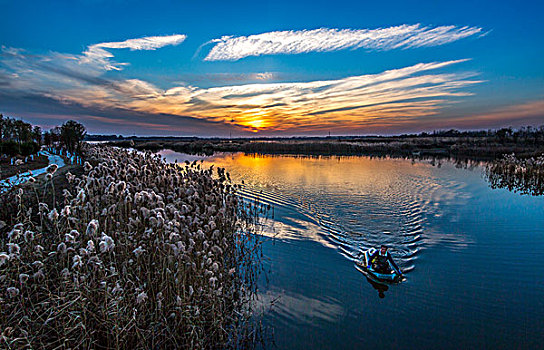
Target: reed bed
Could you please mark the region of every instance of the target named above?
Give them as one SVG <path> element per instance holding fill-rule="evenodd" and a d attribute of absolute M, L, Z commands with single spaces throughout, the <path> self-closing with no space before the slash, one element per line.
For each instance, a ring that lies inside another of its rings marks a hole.
<path fill-rule="evenodd" d="M 533 157 L 524 159 L 516 157 L 513 153 L 487 165 L 485 173 L 488 180 L 492 188 L 506 188 L 511 191 L 532 195 L 544 195 L 544 154 L 538 157 Z"/>
<path fill-rule="evenodd" d="M 165 348 L 233 348 L 251 346 L 257 334 L 251 323 L 251 303 L 256 294 L 256 279 L 260 271 L 260 243 L 255 231 L 255 221 L 262 206 L 242 202 L 237 195 L 238 185 L 232 183 L 226 169 L 202 169 L 200 163 L 168 164 L 158 156 L 107 147 L 90 146 L 85 150 L 87 159 L 82 176 L 66 174 L 68 186 L 56 194 L 53 182 L 57 169 L 53 166 L 48 169 L 46 193 L 41 193 L 31 183 L 12 192 L 17 210 L 11 215 L 12 223 L 0 229 L 0 302 L 0 348 L 160 349 Z M 33 204 L 24 198 L 36 198 Z"/>

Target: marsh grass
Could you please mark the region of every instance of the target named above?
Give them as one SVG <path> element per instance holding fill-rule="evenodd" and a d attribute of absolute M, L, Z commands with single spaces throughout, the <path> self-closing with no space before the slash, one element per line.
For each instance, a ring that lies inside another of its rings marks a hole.
<path fill-rule="evenodd" d="M 319 138 L 221 139 L 164 140 L 158 139 L 127 140 L 110 142 L 111 145 L 154 151 L 169 149 L 178 152 L 193 154 L 205 154 L 210 155 L 216 152 L 242 152 L 256 154 L 288 154 L 311 155 L 336 155 L 340 156 L 357 155 L 380 156 L 399 156 L 404 157 L 416 154 L 423 156 L 466 158 L 478 160 L 500 158 L 503 154 L 514 153 L 520 156 L 529 157 L 544 152 L 544 147 L 540 137 L 526 139 L 500 138 L 492 133 L 488 136 L 419 136 L 407 137 L 403 136 L 381 137 L 353 137 Z"/>
<path fill-rule="evenodd" d="M 261 253 L 259 236 L 255 234 L 256 223 L 264 209 L 261 204 L 242 201 L 237 194 L 238 185 L 232 183 L 226 169 L 202 169 L 200 163 L 168 164 L 158 156 L 107 147 L 89 146 L 85 152 L 88 160 L 81 175 L 66 174 L 67 186 L 55 196 L 54 180 L 56 169 L 50 169 L 49 185 L 34 193 L 33 183 L 12 192 L 14 210 L 9 216 L 13 224 L 0 229 L 0 291 L 1 323 L 0 348 L 89 348 L 98 349 L 219 348 L 251 347 L 260 337 L 259 330 L 253 326 L 251 305 L 256 295 Z"/>
<path fill-rule="evenodd" d="M 519 158 L 513 154 L 506 155 L 501 159 L 495 161 L 488 164 L 485 171 L 485 175 L 492 188 L 505 188 L 511 191 L 537 196 L 544 195 L 544 154 L 538 157 L 524 158 Z"/>

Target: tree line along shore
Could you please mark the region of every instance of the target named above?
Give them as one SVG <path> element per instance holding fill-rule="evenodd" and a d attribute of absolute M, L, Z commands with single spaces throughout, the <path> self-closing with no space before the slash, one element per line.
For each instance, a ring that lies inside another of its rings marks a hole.
<path fill-rule="evenodd" d="M 39 152 L 43 147 L 56 152 L 73 155 L 81 156 L 81 150 L 82 142 L 86 134 L 86 130 L 84 126 L 76 121 L 70 120 L 59 126 L 55 127 L 48 131 L 42 132 L 41 128 L 17 119 L 6 117 L 0 113 L 0 180 L 11 177 L 17 174 L 46 167 L 49 161 L 47 156 Z"/>
<path fill-rule="evenodd" d="M 33 125 L 22 120 L 8 117 L 0 113 L 0 155 L 4 158 L 8 156 L 24 157 L 36 153 L 42 145 L 49 146 L 61 146 L 71 153 L 75 153 L 80 152 L 81 143 L 87 134 L 85 127 L 76 121 L 70 120 L 59 126 L 54 127 L 48 131 L 42 132 L 41 127 Z"/>

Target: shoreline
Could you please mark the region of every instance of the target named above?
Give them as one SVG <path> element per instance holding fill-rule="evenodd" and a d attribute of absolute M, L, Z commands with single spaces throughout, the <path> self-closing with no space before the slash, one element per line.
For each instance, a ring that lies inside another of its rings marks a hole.
<path fill-rule="evenodd" d="M 14 176 L 19 173 L 23 173 L 36 170 L 45 167 L 49 164 L 49 158 L 45 155 L 41 154 L 34 159 L 22 164 L 18 165 L 13 165 L 9 163 L 9 158 L 5 159 L 1 164 L 0 180 L 4 180 Z"/>
<path fill-rule="evenodd" d="M 46 173 L 49 166 L 53 164 L 57 165 L 59 169 L 65 168 L 67 164 L 65 159 L 62 156 L 50 153 L 47 151 L 40 151 L 40 158 L 45 157 L 47 162 L 40 163 L 40 167 L 36 167 L 32 169 L 21 172 L 21 170 L 14 175 L 4 178 L 0 180 L 0 193 L 9 192 L 14 186 L 18 186 L 22 185 L 26 182 L 32 177 L 36 178 L 41 176 Z M 27 163 L 22 165 L 29 165 Z"/>
<path fill-rule="evenodd" d="M 485 161 L 495 160 L 512 153 L 521 158 L 535 157 L 544 153 L 544 142 L 529 143 L 509 142 L 502 142 L 494 138 L 440 137 L 419 137 L 415 138 L 389 137 L 388 138 L 342 139 L 208 139 L 186 140 L 136 139 L 117 141 L 108 141 L 107 145 L 125 148 L 133 148 L 141 151 L 146 150 L 155 152 L 166 149 L 187 154 L 212 155 L 217 152 L 242 152 L 248 154 L 262 154 L 324 156 L 357 156 L 428 157 Z"/>

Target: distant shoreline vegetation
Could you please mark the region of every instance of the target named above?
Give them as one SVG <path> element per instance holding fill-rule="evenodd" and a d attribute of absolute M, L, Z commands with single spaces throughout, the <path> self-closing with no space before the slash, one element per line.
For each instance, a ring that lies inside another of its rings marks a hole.
<path fill-rule="evenodd" d="M 538 128 L 526 127 L 515 130 L 511 128 L 482 131 L 462 131 L 452 130 L 394 136 L 359 136 L 271 138 L 208 138 L 143 137 L 91 136 L 87 140 L 105 140 L 110 145 L 154 152 L 166 149 L 184 153 L 211 155 L 216 152 L 238 152 L 262 154 L 337 155 L 398 156 L 404 157 L 417 156 L 427 156 L 443 158 L 465 158 L 477 160 L 492 160 L 501 158 L 505 154 L 515 154 L 522 159 L 544 153 L 544 125 Z"/>
<path fill-rule="evenodd" d="M 544 125 L 538 128 L 526 127 L 515 130 L 509 127 L 497 130 L 463 132 L 455 130 L 395 136 L 337 137 L 277 138 L 204 139 L 198 138 L 131 138 L 112 141 L 107 141 L 109 145 L 156 152 L 165 149 L 191 154 L 211 155 L 217 152 L 243 152 L 248 154 L 290 155 L 313 156 L 354 156 L 393 157 L 417 159 L 432 159 L 431 164 L 435 165 L 435 160 L 446 159 L 454 160 L 457 167 L 480 161 L 485 161 L 485 177 L 492 188 L 506 188 L 514 192 L 531 195 L 544 195 Z"/>

